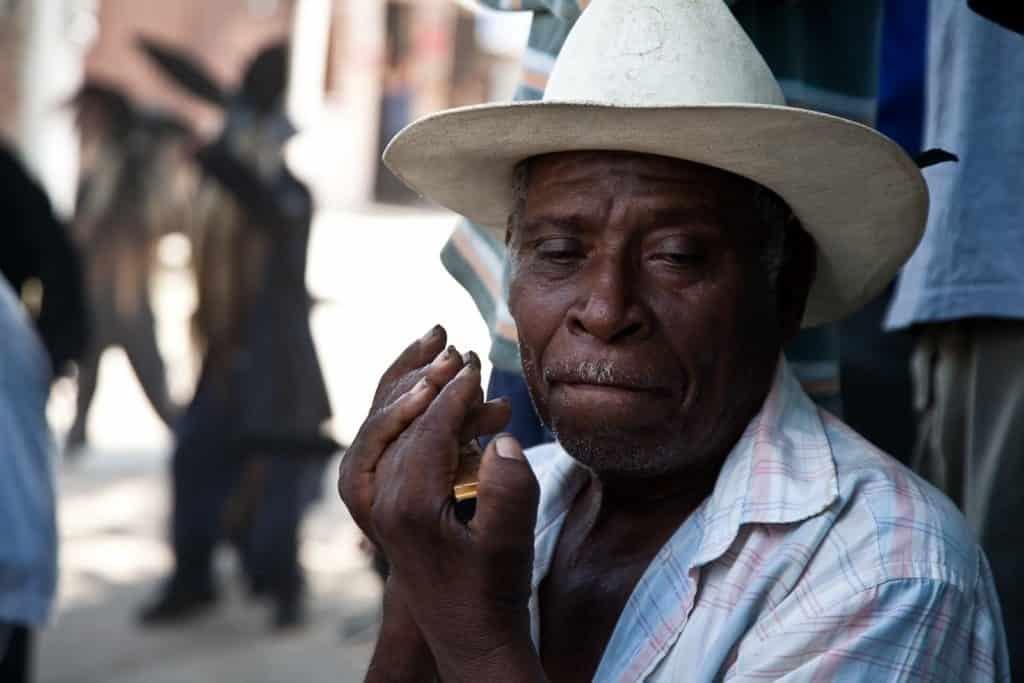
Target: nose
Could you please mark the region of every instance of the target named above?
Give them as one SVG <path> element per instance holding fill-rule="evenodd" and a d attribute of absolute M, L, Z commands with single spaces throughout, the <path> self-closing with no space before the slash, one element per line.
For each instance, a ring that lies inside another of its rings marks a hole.
<path fill-rule="evenodd" d="M 619 259 L 608 258 L 589 264 L 584 282 L 585 288 L 579 303 L 570 310 L 567 322 L 572 332 L 591 336 L 610 344 L 645 335 L 651 326 L 643 307 L 638 299 L 637 282 L 630 274 L 628 264 Z"/>

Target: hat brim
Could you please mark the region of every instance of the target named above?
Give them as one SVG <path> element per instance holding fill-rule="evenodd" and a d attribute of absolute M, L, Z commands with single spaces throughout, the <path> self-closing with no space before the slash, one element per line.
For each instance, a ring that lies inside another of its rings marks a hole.
<path fill-rule="evenodd" d="M 403 129 L 386 148 L 383 160 L 396 175 L 419 194 L 479 224 L 503 232 L 512 206 L 513 167 L 523 159 L 560 151 L 613 150 L 655 154 L 704 164 L 739 174 L 774 191 L 786 201 L 819 248 L 818 267 L 803 322 L 805 328 L 837 320 L 858 309 L 888 285 L 919 242 L 924 229 L 928 203 L 927 189 L 919 169 L 897 144 L 871 128 L 838 117 L 793 107 L 737 104 L 639 108 L 586 103 L 545 101 L 463 107 L 424 117 Z"/>

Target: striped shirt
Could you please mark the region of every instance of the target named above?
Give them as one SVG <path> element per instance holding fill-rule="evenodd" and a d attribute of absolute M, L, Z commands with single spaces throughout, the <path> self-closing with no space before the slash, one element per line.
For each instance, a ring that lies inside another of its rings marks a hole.
<path fill-rule="evenodd" d="M 469 293 L 489 328 L 492 342 L 490 360 L 499 370 L 521 373 L 516 327 L 507 306 L 506 259 L 503 236 L 464 219 L 459 221 L 441 256 L 442 263 L 449 272 Z M 520 80 L 513 99 L 517 101 L 540 100 L 549 76 L 566 37 L 587 4 L 587 0 L 480 0 L 480 4 L 499 10 L 533 12 L 527 46 L 522 56 Z"/>
<path fill-rule="evenodd" d="M 594 679 L 598 681 L 878 681 L 909 680 L 965 682 L 1011 680 L 999 605 L 987 561 L 958 511 L 942 494 L 810 401 L 783 360 L 768 399 L 725 461 L 713 491 L 653 559 L 623 609 Z M 589 475 L 555 443 L 527 451 L 541 486 L 531 607 L 534 640 L 540 642 L 537 588 L 547 573 L 568 508 Z"/>

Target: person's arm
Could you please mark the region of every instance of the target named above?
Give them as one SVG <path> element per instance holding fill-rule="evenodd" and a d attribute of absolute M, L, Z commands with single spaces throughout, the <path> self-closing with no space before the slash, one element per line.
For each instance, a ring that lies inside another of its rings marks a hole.
<path fill-rule="evenodd" d="M 968 682 L 1009 681 L 1008 655 L 999 608 L 987 566 L 983 566 L 974 589 L 965 590 L 949 582 L 927 578 L 898 578 L 856 593 L 818 610 L 811 604 L 802 618 L 767 628 L 760 643 L 742 646 L 734 664 L 724 678 L 730 681 L 763 680 L 794 681 L 819 680 L 862 681 L 925 680 Z"/>
<path fill-rule="evenodd" d="M 403 602 L 386 586 L 383 601 L 383 614 L 381 628 L 372 658 L 365 679 L 366 683 L 429 682 L 438 680 L 433 657 L 415 622 Z"/>

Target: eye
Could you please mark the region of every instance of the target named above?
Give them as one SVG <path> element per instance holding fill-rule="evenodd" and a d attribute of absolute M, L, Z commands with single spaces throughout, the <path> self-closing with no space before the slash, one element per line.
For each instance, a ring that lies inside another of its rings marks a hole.
<path fill-rule="evenodd" d="M 707 254 L 706 250 L 699 240 L 692 239 L 676 235 L 656 241 L 648 246 L 649 260 L 677 268 L 690 268 L 702 265 L 706 260 Z"/>
<path fill-rule="evenodd" d="M 676 267 L 692 267 L 702 265 L 705 259 L 703 253 L 693 252 L 666 252 L 653 253 L 652 259 Z"/>
<path fill-rule="evenodd" d="M 556 264 L 571 264 L 583 256 L 582 244 L 577 240 L 569 238 L 549 238 L 541 240 L 536 244 L 535 253 L 545 261 Z"/>

